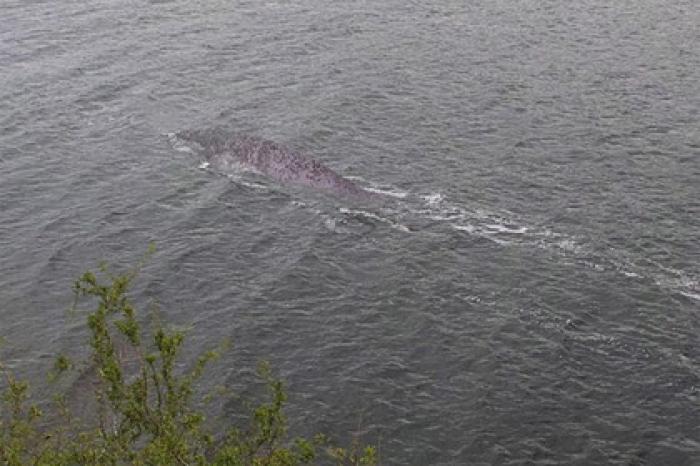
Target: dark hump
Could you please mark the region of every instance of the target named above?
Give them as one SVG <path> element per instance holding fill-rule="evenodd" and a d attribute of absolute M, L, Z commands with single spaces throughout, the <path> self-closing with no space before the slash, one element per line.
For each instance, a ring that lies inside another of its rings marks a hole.
<path fill-rule="evenodd" d="M 379 196 L 367 191 L 348 179 L 343 177 L 328 167 L 303 152 L 290 149 L 269 140 L 249 135 L 242 135 L 234 136 L 220 128 L 198 130 L 185 130 L 177 133 L 177 137 L 187 143 L 195 143 L 202 155 L 208 159 L 213 156 L 225 157 L 233 157 L 273 179 L 283 182 L 304 185 L 327 191 L 364 198 L 373 198 Z"/>

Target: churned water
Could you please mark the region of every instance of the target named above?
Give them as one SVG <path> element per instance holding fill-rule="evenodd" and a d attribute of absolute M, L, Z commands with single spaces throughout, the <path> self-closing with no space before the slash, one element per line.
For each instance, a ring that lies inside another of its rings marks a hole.
<path fill-rule="evenodd" d="M 246 387 L 256 360 L 267 359 L 288 384 L 293 435 L 325 432 L 342 439 L 354 432 L 380 447 L 385 464 L 700 464 L 700 10 L 692 0 L 362 1 L 289 1 L 4 0 L 0 6 L 0 333 L 3 359 L 36 382 L 56 352 L 69 351 L 86 341 L 81 319 L 66 315 L 76 275 L 103 259 L 119 266 L 134 264 L 153 240 L 158 250 L 144 271 L 134 297 L 142 306 L 154 299 L 166 321 L 189 327 L 188 355 L 230 338 L 234 347 L 208 376 L 207 386 Z M 364 205 L 309 189 L 282 185 L 250 172 L 219 174 L 166 135 L 185 129 L 217 127 L 254 134 L 306 152 L 369 190 L 385 193 L 386 203 Z"/>

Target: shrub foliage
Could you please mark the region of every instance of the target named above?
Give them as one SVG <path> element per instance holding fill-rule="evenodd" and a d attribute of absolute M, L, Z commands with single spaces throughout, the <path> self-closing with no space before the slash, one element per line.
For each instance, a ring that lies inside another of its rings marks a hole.
<path fill-rule="evenodd" d="M 95 381 L 91 400 L 81 404 L 92 407 L 88 416 L 76 416 L 69 407 L 64 396 L 57 396 L 49 407 L 51 414 L 46 416 L 38 406 L 29 402 L 29 384 L 15 378 L 12 372 L 0 362 L 0 372 L 4 379 L 4 392 L 0 401 L 0 464 L 14 465 L 109 465 L 124 464 L 147 465 L 181 465 L 280 466 L 336 462 L 340 465 L 374 465 L 378 463 L 376 449 L 370 446 L 361 447 L 356 438 L 348 449 L 334 446 L 324 437 L 289 439 L 284 408 L 286 396 L 282 382 L 274 377 L 266 364 L 261 364 L 258 371 L 267 388 L 267 398 L 246 414 L 250 421 L 248 428 L 231 427 L 219 428 L 217 433 L 193 400 L 196 387 L 208 364 L 218 357 L 219 351 L 214 350 L 203 353 L 189 371 L 181 371 L 178 361 L 185 336 L 181 331 L 167 329 L 159 325 L 147 334 L 142 330 L 127 292 L 137 273 L 137 269 L 124 274 L 114 275 L 102 265 L 99 276 L 91 272 L 84 273 L 74 284 L 76 303 L 88 300 L 96 306 L 87 316 L 91 358 L 90 365 Z M 74 369 L 68 357 L 58 356 L 53 375 Z"/>

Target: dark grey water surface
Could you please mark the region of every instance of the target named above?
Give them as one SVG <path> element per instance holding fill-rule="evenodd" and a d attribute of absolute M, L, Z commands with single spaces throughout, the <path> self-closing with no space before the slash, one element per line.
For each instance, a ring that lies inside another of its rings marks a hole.
<path fill-rule="evenodd" d="M 523 0 L 415 2 L 405 1 L 59 1 L 4 0 L 0 6 L 0 335 L 5 341 L 1 357 L 35 381 L 58 351 L 69 351 L 86 340 L 81 320 L 67 316 L 72 280 L 103 258 L 122 267 L 134 263 L 154 240 L 158 248 L 135 295 L 138 302 L 158 301 L 166 321 L 189 326 L 189 355 L 231 338 L 234 348 L 208 377 L 207 385 L 244 386 L 256 361 L 267 358 L 288 383 L 293 434 L 327 432 L 342 439 L 358 428 L 366 442 L 379 442 L 385 464 L 700 464 L 700 10 L 693 1 Z M 386 193 L 388 203 L 363 206 L 306 189 L 283 186 L 246 171 L 225 176 L 200 166 L 201 161 L 166 135 L 182 129 L 218 126 L 251 133 L 303 150 L 365 187 Z"/>

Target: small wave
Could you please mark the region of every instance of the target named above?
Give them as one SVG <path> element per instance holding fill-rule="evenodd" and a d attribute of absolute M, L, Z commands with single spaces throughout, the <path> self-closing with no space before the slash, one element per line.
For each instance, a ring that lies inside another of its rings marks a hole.
<path fill-rule="evenodd" d="M 191 154 L 195 152 L 194 149 L 187 144 L 179 138 L 178 138 L 177 134 L 172 132 L 167 132 L 169 133 L 164 133 L 173 149 L 179 152 L 183 152 Z"/>
<path fill-rule="evenodd" d="M 582 263 L 585 266 L 597 271 L 602 272 L 606 270 L 606 268 L 603 264 L 596 262 L 588 260 L 583 260 Z"/>
<path fill-rule="evenodd" d="M 354 215 L 367 218 L 390 225 L 392 227 L 404 232 L 411 232 L 411 229 L 407 226 L 384 217 L 374 213 L 358 209 L 351 209 L 343 207 L 339 209 L 340 213 L 347 215 Z"/>
<path fill-rule="evenodd" d="M 260 191 L 268 191 L 268 186 L 264 184 L 255 182 L 248 181 L 239 176 L 231 174 L 226 176 L 232 180 L 236 183 L 240 185 Z"/>
<path fill-rule="evenodd" d="M 459 214 L 450 213 L 444 214 L 433 214 L 428 212 L 424 212 L 429 219 L 439 221 L 446 221 L 448 222 L 454 220 L 458 220 L 462 218 Z"/>
<path fill-rule="evenodd" d="M 472 225 L 467 225 L 451 224 L 452 228 L 456 230 L 468 233 L 469 235 L 478 237 L 484 239 L 488 240 L 502 246 L 506 246 L 514 243 L 506 239 L 500 238 L 498 236 L 490 234 L 479 227 Z"/>
<path fill-rule="evenodd" d="M 399 199 L 403 199 L 409 196 L 410 193 L 394 186 L 375 183 L 358 176 L 345 176 L 346 179 L 359 182 L 365 190 L 373 193 L 395 198 Z"/>
<path fill-rule="evenodd" d="M 329 217 L 324 219 L 324 226 L 328 229 L 334 232 L 337 232 L 336 219 Z"/>

